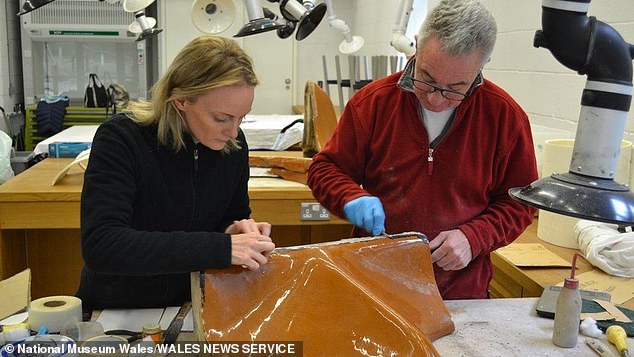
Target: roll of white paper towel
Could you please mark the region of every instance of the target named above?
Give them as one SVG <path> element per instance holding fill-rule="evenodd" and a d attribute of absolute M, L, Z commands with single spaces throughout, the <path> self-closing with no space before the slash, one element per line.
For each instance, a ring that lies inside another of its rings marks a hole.
<path fill-rule="evenodd" d="M 574 226 L 579 220 L 579 219 L 558 214 L 543 210 L 539 210 L 539 214 L 537 235 L 542 240 L 552 244 L 564 247 L 578 249 L 577 244 L 574 238 Z M 572 151 L 574 146 L 574 140 L 570 139 L 554 139 L 545 141 L 541 177 L 545 177 L 549 176 L 553 173 L 563 173 L 568 172 L 572 155 Z M 614 181 L 624 184 L 630 183 L 630 160 L 632 156 L 632 142 L 622 140 L 621 149 Z"/>

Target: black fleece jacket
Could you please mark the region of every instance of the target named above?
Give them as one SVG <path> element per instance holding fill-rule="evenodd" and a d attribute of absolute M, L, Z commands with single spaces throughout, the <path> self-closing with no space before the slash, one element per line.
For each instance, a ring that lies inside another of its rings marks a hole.
<path fill-rule="evenodd" d="M 243 132 L 239 132 L 240 150 L 224 153 L 194 143 L 191 136 L 185 135 L 186 147 L 178 152 L 157 143 L 157 126 L 138 126 L 124 114 L 117 114 L 99 127 L 93 141 L 89 162 L 85 175 L 81 203 L 81 238 L 83 258 L 85 263 L 77 296 L 81 298 L 85 309 L 151 307 L 178 305 L 190 299 L 190 283 L 189 272 L 231 266 L 231 236 L 222 232 L 235 220 L 248 218 L 250 214 L 247 183 L 249 178 L 248 149 Z"/>

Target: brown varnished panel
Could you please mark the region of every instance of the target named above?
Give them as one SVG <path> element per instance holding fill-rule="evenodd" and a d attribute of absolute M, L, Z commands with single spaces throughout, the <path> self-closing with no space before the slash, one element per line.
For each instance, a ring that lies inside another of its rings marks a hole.
<path fill-rule="evenodd" d="M 416 236 L 394 239 L 378 238 L 349 240 L 277 250 L 270 255 L 269 263 L 254 271 L 237 268 L 221 270 L 209 270 L 200 275 L 193 275 L 194 316 L 197 335 L 209 341 L 303 341 L 303 354 L 308 355 L 345 355 L 364 349 L 371 355 L 389 355 L 393 352 L 404 355 L 438 355 L 430 341 L 451 333 L 455 328 L 435 283 L 428 244 Z"/>

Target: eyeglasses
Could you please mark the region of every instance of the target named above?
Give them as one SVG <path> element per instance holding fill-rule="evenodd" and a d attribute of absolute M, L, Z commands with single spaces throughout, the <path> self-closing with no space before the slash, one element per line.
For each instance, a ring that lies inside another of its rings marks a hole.
<path fill-rule="evenodd" d="M 414 77 L 408 74 L 406 80 L 410 81 L 411 85 L 415 88 L 421 91 L 428 93 L 432 93 L 436 91 L 439 91 L 441 95 L 445 98 L 449 100 L 456 101 L 462 101 L 467 97 L 471 95 L 474 89 L 481 85 L 483 80 L 481 71 L 480 71 L 470 86 L 466 93 L 461 92 L 446 88 L 442 88 L 436 85 L 426 81 L 413 78 Z"/>

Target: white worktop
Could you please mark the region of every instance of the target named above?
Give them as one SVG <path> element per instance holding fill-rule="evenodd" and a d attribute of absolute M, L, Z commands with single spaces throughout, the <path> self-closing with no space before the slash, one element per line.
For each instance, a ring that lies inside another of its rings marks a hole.
<path fill-rule="evenodd" d="M 520 299 L 461 300 L 445 301 L 456 327 L 454 333 L 436 340 L 433 344 L 442 356 L 467 356 L 471 357 L 484 356 L 488 357 L 497 356 L 598 356 L 584 341 L 586 337 L 580 334 L 576 348 L 567 349 L 555 346 L 551 341 L 554 320 L 537 316 L 535 309 L 538 298 L 522 298 Z M 602 335 L 600 339 L 617 357 L 616 348 L 607 341 L 606 336 Z M 634 339 L 628 338 L 628 344 L 630 351 L 634 351 Z"/>

